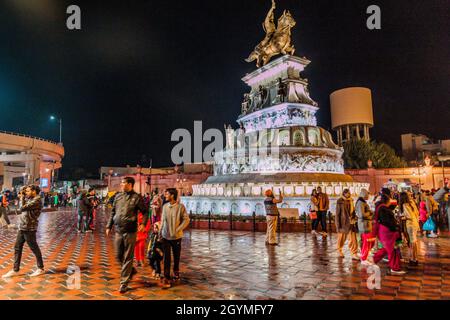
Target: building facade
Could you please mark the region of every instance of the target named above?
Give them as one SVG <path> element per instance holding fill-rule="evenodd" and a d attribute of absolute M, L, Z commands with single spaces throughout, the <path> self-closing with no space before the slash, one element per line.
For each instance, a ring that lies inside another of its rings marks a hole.
<path fill-rule="evenodd" d="M 408 163 L 419 162 L 423 162 L 427 156 L 433 158 L 440 155 L 450 155 L 450 139 L 444 140 L 438 140 L 436 141 L 422 134 L 417 134 L 410 133 L 406 134 L 401 135 L 402 150 L 403 156 Z"/>

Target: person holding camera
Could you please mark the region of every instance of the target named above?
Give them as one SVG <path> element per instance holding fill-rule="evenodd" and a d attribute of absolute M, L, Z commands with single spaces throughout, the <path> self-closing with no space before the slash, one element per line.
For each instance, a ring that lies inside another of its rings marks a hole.
<path fill-rule="evenodd" d="M 9 206 L 9 192 L 5 191 L 0 196 L 0 223 L 2 218 L 5 222 L 7 227 L 9 228 L 13 228 L 14 226 L 15 225 L 11 224 L 8 216 Z"/>
<path fill-rule="evenodd" d="M 265 191 L 265 197 L 264 203 L 266 214 L 267 227 L 266 232 L 266 245 L 270 245 L 274 246 L 278 245 L 276 239 L 276 235 L 277 225 L 279 218 L 279 212 L 276 204 L 283 202 L 283 197 L 281 193 L 280 194 L 279 199 L 276 199 L 271 189 L 269 189 Z"/>
<path fill-rule="evenodd" d="M 38 220 L 41 213 L 42 207 L 41 197 L 39 196 L 40 188 L 35 185 L 26 186 L 26 189 L 21 191 L 19 195 L 19 209 L 20 213 L 18 229 L 19 228 L 15 245 L 14 268 L 2 277 L 4 278 L 8 278 L 19 275 L 21 261 L 24 244 L 26 242 L 36 257 L 38 269 L 29 275 L 32 277 L 36 277 L 45 273 L 42 255 L 36 239 L 36 235 L 38 226 Z"/>

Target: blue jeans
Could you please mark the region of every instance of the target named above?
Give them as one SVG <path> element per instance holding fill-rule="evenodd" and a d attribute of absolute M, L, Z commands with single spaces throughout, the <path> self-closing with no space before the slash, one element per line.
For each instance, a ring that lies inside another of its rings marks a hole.
<path fill-rule="evenodd" d="M 327 212 L 328 211 L 317 211 L 317 219 L 313 220 L 312 227 L 313 230 L 317 231 L 319 223 L 320 221 L 322 229 L 323 232 L 327 232 L 326 222 Z"/>

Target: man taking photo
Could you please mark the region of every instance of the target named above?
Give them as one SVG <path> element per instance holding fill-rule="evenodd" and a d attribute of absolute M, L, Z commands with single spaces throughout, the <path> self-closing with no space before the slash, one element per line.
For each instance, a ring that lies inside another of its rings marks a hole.
<path fill-rule="evenodd" d="M 45 273 L 41 251 L 37 243 L 36 236 L 38 225 L 38 219 L 41 213 L 42 205 L 41 199 L 39 195 L 40 191 L 39 187 L 34 185 L 30 185 L 20 192 L 19 197 L 19 211 L 20 211 L 18 231 L 15 247 L 14 265 L 14 269 L 3 275 L 3 278 L 7 278 L 19 275 L 21 259 L 22 257 L 23 247 L 26 242 L 36 257 L 38 269 L 29 276 L 34 277 Z"/>

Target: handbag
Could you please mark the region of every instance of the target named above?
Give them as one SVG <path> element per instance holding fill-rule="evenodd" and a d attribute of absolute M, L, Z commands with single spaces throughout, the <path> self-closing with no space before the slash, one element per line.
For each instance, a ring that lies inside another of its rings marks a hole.
<path fill-rule="evenodd" d="M 435 229 L 435 224 L 431 217 L 431 215 L 427 220 L 423 226 L 423 230 L 426 231 L 434 231 Z"/>
<path fill-rule="evenodd" d="M 315 211 L 311 211 L 310 214 L 310 219 L 313 220 L 317 219 L 317 212 Z"/>

